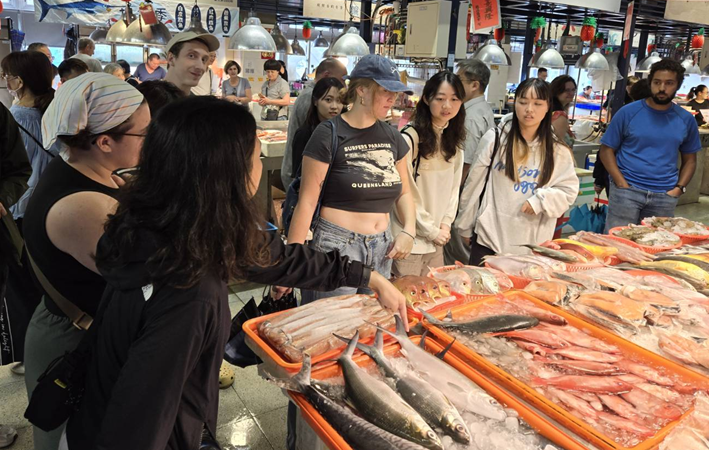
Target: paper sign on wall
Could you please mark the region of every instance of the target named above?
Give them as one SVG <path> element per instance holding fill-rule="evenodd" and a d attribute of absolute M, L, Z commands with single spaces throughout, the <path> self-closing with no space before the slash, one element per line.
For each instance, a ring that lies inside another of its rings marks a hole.
<path fill-rule="evenodd" d="M 501 21 L 500 4 L 499 0 L 472 0 L 472 20 L 471 27 L 473 32 L 480 33 L 486 29 L 501 27 Z"/>
<path fill-rule="evenodd" d="M 361 2 L 357 1 L 348 2 L 341 0 L 303 0 L 303 15 L 306 17 L 346 21 L 349 21 L 351 15 L 354 22 L 359 22 L 361 13 Z"/>

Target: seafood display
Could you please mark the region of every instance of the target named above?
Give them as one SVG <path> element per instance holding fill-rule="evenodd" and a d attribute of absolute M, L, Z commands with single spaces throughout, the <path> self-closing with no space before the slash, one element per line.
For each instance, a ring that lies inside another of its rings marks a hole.
<path fill-rule="evenodd" d="M 555 324 L 541 320 L 538 325 L 526 329 L 493 333 L 467 333 L 456 327 L 449 326 L 444 329 L 460 343 L 466 346 L 515 377 L 590 426 L 624 447 L 632 447 L 652 437 L 665 426 L 681 417 L 692 404 L 694 389 L 672 373 L 668 373 L 661 367 L 653 367 L 635 360 L 615 345 L 592 336 L 569 324 Z M 451 321 L 469 323 L 495 314 L 498 304 L 491 301 L 459 312 Z M 599 297 L 597 301 L 612 301 L 618 299 Z M 512 298 L 512 302 L 525 299 Z"/>
<path fill-rule="evenodd" d="M 541 279 L 545 276 L 555 271 L 566 271 L 566 263 L 545 256 L 537 255 L 500 255 L 485 257 L 485 265 L 502 272 L 508 275 L 536 280 Z"/>
<path fill-rule="evenodd" d="M 626 262 L 633 264 L 638 264 L 644 262 L 652 261 L 656 258 L 652 255 L 634 247 L 612 239 L 607 236 L 589 232 L 582 231 L 572 237 L 582 243 L 599 246 L 607 248 L 614 248 L 618 251 L 613 255 L 620 260 Z"/>
<path fill-rule="evenodd" d="M 385 328 L 394 325 L 393 313 L 383 309 L 378 300 L 367 295 L 356 294 L 322 299 L 304 306 L 292 309 L 276 315 L 260 324 L 258 330 L 260 335 L 283 356 L 292 362 L 301 362 L 304 354 L 316 357 L 343 346 L 342 342 L 332 334 L 352 335 L 357 329 L 361 338 L 369 337 L 375 334 L 376 328 L 372 324 L 377 323 Z"/>
<path fill-rule="evenodd" d="M 643 223 L 648 226 L 657 228 L 661 228 L 677 234 L 695 236 L 709 236 L 709 229 L 703 224 L 687 219 L 680 217 L 651 217 L 643 220 Z"/>
<path fill-rule="evenodd" d="M 457 263 L 456 267 L 448 271 L 447 268 L 431 269 L 431 274 L 432 278 L 440 282 L 444 282 L 449 285 L 451 290 L 461 295 L 491 295 L 510 290 L 514 286 L 507 275 L 499 271 L 465 265 Z"/>
<path fill-rule="evenodd" d="M 670 433 L 660 446 L 660 450 L 673 450 L 677 449 L 692 450 L 705 450 L 709 449 L 709 397 L 703 393 L 699 393 L 696 398 L 695 409 L 674 429 Z"/>
<path fill-rule="evenodd" d="M 681 243 L 681 239 L 677 235 L 666 230 L 665 229 L 631 225 L 631 226 L 614 231 L 613 235 L 632 241 L 640 245 L 651 247 L 669 247 L 677 245 Z"/>
<path fill-rule="evenodd" d="M 400 291 L 404 294 L 408 305 L 413 308 L 417 308 L 421 307 L 426 309 L 441 303 L 454 299 L 451 295 L 451 286 L 446 280 L 438 280 L 426 277 L 408 275 L 392 280 L 392 284 Z"/>

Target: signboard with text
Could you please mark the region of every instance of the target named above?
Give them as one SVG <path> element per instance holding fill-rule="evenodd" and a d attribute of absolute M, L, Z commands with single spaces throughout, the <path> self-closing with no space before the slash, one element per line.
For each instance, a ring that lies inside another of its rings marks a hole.
<path fill-rule="evenodd" d="M 361 13 L 361 1 L 326 0 L 303 0 L 303 15 L 306 17 L 346 21 L 349 21 L 351 15 L 354 22 L 359 22 Z"/>
<path fill-rule="evenodd" d="M 709 0 L 667 0 L 666 3 L 664 16 L 666 19 L 682 21 L 697 24 L 709 25 Z"/>
<path fill-rule="evenodd" d="M 500 4 L 499 0 L 472 0 L 471 4 L 472 8 L 472 12 L 471 31 L 478 34 L 493 28 L 497 28 L 501 26 L 501 19 Z"/>

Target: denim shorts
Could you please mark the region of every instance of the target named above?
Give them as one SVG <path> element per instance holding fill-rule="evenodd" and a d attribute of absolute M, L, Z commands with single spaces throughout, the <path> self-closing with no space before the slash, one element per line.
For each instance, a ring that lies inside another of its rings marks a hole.
<path fill-rule="evenodd" d="M 389 251 L 393 241 L 390 229 L 375 235 L 365 235 L 353 232 L 320 218 L 309 246 L 319 251 L 327 253 L 336 250 L 342 256 L 347 256 L 351 260 L 360 261 L 385 277 L 389 279 L 393 261 L 386 256 Z M 302 303 L 306 304 L 319 299 L 347 294 L 364 293 L 371 294 L 371 290 L 364 288 L 342 287 L 331 292 L 302 291 Z"/>

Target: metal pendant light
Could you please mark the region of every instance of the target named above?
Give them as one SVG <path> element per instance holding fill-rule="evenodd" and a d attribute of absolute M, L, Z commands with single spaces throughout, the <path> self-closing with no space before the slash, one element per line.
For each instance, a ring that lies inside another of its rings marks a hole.
<path fill-rule="evenodd" d="M 319 31 L 319 34 L 317 38 L 314 42 L 314 47 L 319 48 L 325 48 L 329 47 L 329 43 L 327 41 L 323 36 L 323 35 L 322 31 Z"/>
<path fill-rule="evenodd" d="M 106 39 L 107 37 L 108 31 L 106 28 L 102 27 L 98 28 L 92 32 L 89 36 L 89 38 L 93 40 L 96 44 L 102 44 L 106 43 Z"/>
<path fill-rule="evenodd" d="M 662 60 L 658 52 L 654 51 L 651 54 L 639 62 L 635 71 L 637 73 L 646 73 L 650 72 L 651 66 L 657 62 Z"/>
<path fill-rule="evenodd" d="M 277 52 L 276 44 L 273 38 L 261 24 L 261 22 L 252 11 L 243 26 L 235 33 L 231 39 L 229 48 L 233 50 L 254 50 L 266 52 Z"/>
<path fill-rule="evenodd" d="M 499 46 L 497 42 L 494 38 L 491 32 L 491 37 L 486 41 L 484 45 L 477 50 L 472 56 L 472 59 L 477 59 L 488 65 L 496 65 L 507 66 L 511 65 L 511 61 L 509 57 L 505 52 L 503 48 Z"/>
<path fill-rule="evenodd" d="M 283 34 L 278 23 L 277 22 L 271 33 L 271 37 L 272 37 L 275 43 L 278 52 L 289 54 L 293 54 L 293 50 L 291 45 Z"/>
<path fill-rule="evenodd" d="M 687 75 L 691 74 L 695 74 L 700 75 L 702 72 L 699 66 L 694 63 L 694 56 L 693 52 L 689 52 L 685 57 L 681 64 L 684 68 Z"/>
<path fill-rule="evenodd" d="M 131 10 L 130 3 L 126 3 L 126 8 L 122 10 L 122 17 L 117 22 L 112 25 L 108 31 L 106 36 L 105 41 L 111 43 L 119 43 L 123 42 L 124 35 L 130 23 L 135 20 Z"/>
<path fill-rule="evenodd" d="M 301 46 L 298 40 L 297 36 L 296 36 L 293 41 L 291 46 L 292 48 L 292 54 L 296 55 L 305 56 L 305 51 Z"/>
<path fill-rule="evenodd" d="M 145 24 L 142 17 L 130 24 L 126 30 L 123 37 L 122 43 L 134 45 L 166 46 L 169 42 L 172 36 L 168 28 L 162 23 L 158 21 L 156 24 L 150 25 Z"/>
<path fill-rule="evenodd" d="M 346 56 L 361 57 L 369 54 L 370 53 L 368 45 L 360 35 L 357 28 L 350 25 L 350 28 L 341 34 L 327 52 L 327 56 Z"/>
<path fill-rule="evenodd" d="M 185 32 L 193 32 L 199 34 L 211 34 L 203 26 L 200 19 L 196 19 L 196 14 L 192 14 L 189 26 L 182 31 Z"/>
<path fill-rule="evenodd" d="M 575 67 L 577 68 L 589 70 L 609 70 L 610 68 L 608 61 L 600 52 L 598 48 L 590 51 L 584 55 L 576 62 Z"/>
<path fill-rule="evenodd" d="M 547 48 L 535 53 L 530 63 L 530 67 L 540 68 L 542 67 L 556 69 L 561 69 L 565 68 L 565 63 L 561 54 L 554 48 L 554 44 L 550 42 L 547 43 Z"/>

